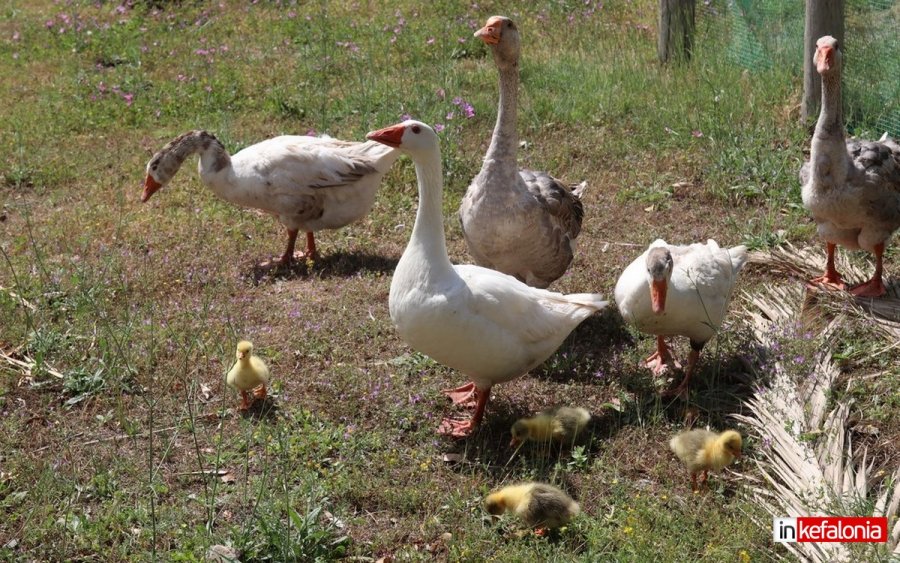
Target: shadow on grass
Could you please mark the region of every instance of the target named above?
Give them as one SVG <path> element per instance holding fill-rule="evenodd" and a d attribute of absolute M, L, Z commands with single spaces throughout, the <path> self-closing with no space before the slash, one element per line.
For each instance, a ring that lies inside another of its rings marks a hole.
<path fill-rule="evenodd" d="M 245 276 L 255 284 L 270 281 L 289 279 L 316 278 L 349 277 L 363 272 L 380 273 L 393 273 L 399 260 L 359 251 L 345 252 L 339 251 L 321 257 L 315 261 L 298 261 L 288 266 L 281 266 L 270 268 L 254 265 Z"/>
<path fill-rule="evenodd" d="M 267 396 L 262 399 L 255 399 L 246 410 L 238 411 L 243 418 L 249 418 L 255 420 L 264 420 L 270 422 L 275 421 L 278 417 L 281 409 L 272 396 Z"/>

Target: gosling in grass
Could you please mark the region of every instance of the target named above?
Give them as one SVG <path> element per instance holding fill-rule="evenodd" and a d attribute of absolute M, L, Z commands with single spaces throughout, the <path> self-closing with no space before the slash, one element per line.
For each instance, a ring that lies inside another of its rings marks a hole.
<path fill-rule="evenodd" d="M 530 527 L 535 528 L 538 535 L 543 535 L 546 529 L 554 529 L 565 525 L 580 512 L 580 505 L 561 490 L 548 484 L 529 482 L 505 487 L 487 496 L 484 502 L 485 510 L 493 515 L 498 516 L 508 511 L 514 513 L 519 517 Z"/>
<path fill-rule="evenodd" d="M 240 391 L 242 398 L 240 410 L 246 410 L 250 407 L 249 391 L 253 391 L 254 398 L 264 399 L 267 393 L 266 386 L 269 376 L 269 371 L 265 363 L 259 357 L 252 355 L 253 345 L 248 341 L 240 341 L 237 346 L 236 355 L 237 361 L 228 373 L 226 380 L 228 385 Z"/>
<path fill-rule="evenodd" d="M 736 459 L 741 457 L 742 451 L 742 437 L 737 431 L 729 430 L 721 433 L 717 433 L 701 429 L 695 429 L 677 434 L 671 439 L 669 444 L 671 449 L 686 466 L 690 472 L 693 491 L 698 491 L 697 474 L 703 473 L 701 484 L 706 484 L 709 470 L 719 471 Z"/>
<path fill-rule="evenodd" d="M 571 445 L 575 439 L 584 429 L 590 420 L 591 415 L 586 409 L 579 407 L 567 407 L 563 406 L 541 412 L 530 418 L 523 418 L 515 422 L 511 428 L 512 440 L 510 445 L 514 447 L 523 442 L 530 440 L 541 442 L 553 441 L 565 445 Z"/>

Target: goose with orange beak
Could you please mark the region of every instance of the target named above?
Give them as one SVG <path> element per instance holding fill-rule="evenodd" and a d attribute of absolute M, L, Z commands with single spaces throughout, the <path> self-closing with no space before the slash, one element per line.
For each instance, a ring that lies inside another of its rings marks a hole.
<path fill-rule="evenodd" d="M 894 232 L 900 229 L 900 144 L 886 135 L 877 141 L 845 138 L 841 95 L 842 55 L 839 43 L 833 36 L 822 36 L 817 42 L 813 61 L 821 78 L 822 90 L 821 110 L 810 146 L 810 159 L 801 167 L 800 174 L 802 202 L 816 223 L 818 236 L 826 242 L 826 265 L 824 274 L 809 281 L 809 286 L 842 291 L 849 288 L 835 267 L 835 253 L 838 246 L 853 250 L 865 250 L 875 256 L 875 268 L 871 279 L 848 290 L 858 297 L 879 297 L 888 292 L 884 281 L 883 260 L 886 246 Z"/>
<path fill-rule="evenodd" d="M 247 147 L 231 156 L 216 137 L 207 131 L 195 130 L 181 135 L 166 145 L 148 161 L 141 202 L 145 202 L 170 182 L 186 160 L 195 154 L 199 154 L 198 168 L 201 181 L 220 198 L 242 207 L 257 209 L 275 216 L 287 231 L 287 245 L 280 259 L 264 261 L 260 266 L 266 268 L 289 266 L 296 260 L 314 260 L 318 257 L 314 233 L 321 230 L 341 228 L 367 215 L 374 205 L 377 190 L 383 177 L 400 154 L 380 143 L 345 141 L 324 137 L 286 135 L 271 138 Z M 299 231 L 306 232 L 306 252 L 294 252 Z"/>
<path fill-rule="evenodd" d="M 531 287 L 509 275 L 480 266 L 451 264 L 447 251 L 442 208 L 443 184 L 439 138 L 434 130 L 422 122 L 409 120 L 399 124 L 368 133 L 367 138 L 400 150 L 414 161 L 418 183 L 419 203 L 409 242 L 398 263 L 391 281 L 388 306 L 391 319 L 399 335 L 410 347 L 443 365 L 459 371 L 471 381 L 464 386 L 444 391 L 455 404 L 475 410 L 469 418 L 448 417 L 442 420 L 437 432 L 460 438 L 469 435 L 482 420 L 493 386 L 516 379 L 541 364 L 556 351 L 578 324 L 608 304 L 599 294 L 563 294 Z"/>
<path fill-rule="evenodd" d="M 459 219 L 468 250 L 476 264 L 511 275 L 533 287 L 546 288 L 565 273 L 574 259 L 577 238 L 580 234 L 584 215 L 584 207 L 580 198 L 586 185 L 571 186 L 546 172 L 519 168 L 517 157 L 519 142 L 517 131 L 517 99 L 519 79 L 520 41 L 518 26 L 508 17 L 493 16 L 474 35 L 491 50 L 499 76 L 499 103 L 495 128 L 480 171 L 470 184 L 459 208 Z"/>
<path fill-rule="evenodd" d="M 670 245 L 661 239 L 653 242 L 647 250 L 630 264 L 619 278 L 615 290 L 616 302 L 625 321 L 635 326 L 639 331 L 657 336 L 657 350 L 643 362 L 656 375 L 661 375 L 670 367 L 679 368 L 664 339 L 669 336 L 686 336 L 690 339 L 691 349 L 683 380 L 665 396 L 682 396 L 686 394 L 689 382 L 698 362 L 700 353 L 706 342 L 712 338 L 721 326 L 739 272 L 747 260 L 747 250 L 744 245 L 722 250 L 714 240 L 683 246 Z"/>

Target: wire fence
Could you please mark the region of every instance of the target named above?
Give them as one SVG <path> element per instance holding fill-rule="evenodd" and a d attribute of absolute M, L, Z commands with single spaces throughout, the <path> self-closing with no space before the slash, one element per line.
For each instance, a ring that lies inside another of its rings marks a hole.
<path fill-rule="evenodd" d="M 879 134 L 886 131 L 894 138 L 900 137 L 900 0 L 845 0 L 845 23 L 843 93 L 846 125 L 850 132 L 865 130 Z M 726 19 L 731 28 L 728 56 L 737 64 L 750 69 L 777 65 L 787 65 L 798 74 L 802 74 L 805 3 L 800 0 L 705 0 L 700 12 Z"/>

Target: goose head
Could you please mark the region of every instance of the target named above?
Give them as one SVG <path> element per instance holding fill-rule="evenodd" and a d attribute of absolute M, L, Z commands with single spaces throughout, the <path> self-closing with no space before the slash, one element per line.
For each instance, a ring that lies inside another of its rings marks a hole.
<path fill-rule="evenodd" d="M 238 361 L 244 362 L 248 362 L 252 354 L 253 346 L 251 342 L 247 341 L 240 341 L 237 346 L 236 351 L 236 357 Z"/>
<path fill-rule="evenodd" d="M 719 436 L 718 441 L 722 451 L 733 458 L 739 459 L 742 454 L 742 437 L 737 431 L 729 430 L 724 432 Z"/>
<path fill-rule="evenodd" d="M 143 192 L 141 198 L 141 202 L 145 202 L 157 191 L 166 185 L 174 176 L 180 166 L 181 162 L 175 162 L 171 152 L 164 149 L 154 155 L 147 165 Z"/>
<path fill-rule="evenodd" d="M 814 63 L 819 74 L 824 76 L 836 73 L 840 74 L 842 62 L 842 54 L 837 39 L 831 36 L 823 36 L 816 41 L 816 51 L 814 57 Z"/>
<path fill-rule="evenodd" d="M 143 193 L 140 201 L 145 202 L 157 191 L 166 185 L 174 176 L 188 157 L 196 153 L 200 153 L 200 171 L 218 172 L 230 166 L 230 158 L 224 148 L 215 136 L 205 130 L 194 130 L 181 135 L 170 142 L 154 155 L 147 165 Z"/>
<path fill-rule="evenodd" d="M 426 124 L 415 120 L 408 120 L 398 124 L 367 133 L 366 138 L 400 150 L 414 157 L 419 154 L 432 152 L 438 146 L 439 140 L 433 129 Z"/>
<path fill-rule="evenodd" d="M 665 307 L 668 284 L 670 278 L 673 270 L 673 259 L 670 251 L 665 247 L 653 247 L 648 252 L 646 262 L 651 298 L 651 306 L 654 314 L 660 315 L 665 312 Z"/>
<path fill-rule="evenodd" d="M 480 39 L 492 49 L 498 66 L 517 64 L 520 50 L 520 44 L 517 26 L 511 19 L 503 16 L 491 16 L 484 27 L 475 32 L 474 36 Z"/>

